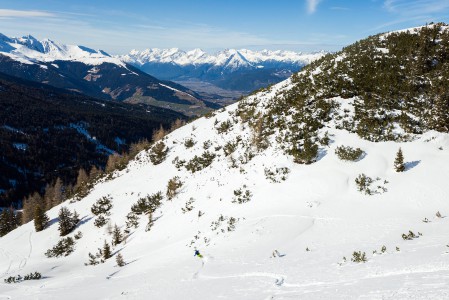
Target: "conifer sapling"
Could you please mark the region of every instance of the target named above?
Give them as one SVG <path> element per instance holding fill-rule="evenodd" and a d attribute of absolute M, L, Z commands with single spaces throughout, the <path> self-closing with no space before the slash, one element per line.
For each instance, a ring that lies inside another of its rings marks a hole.
<path fill-rule="evenodd" d="M 405 171 L 405 167 L 403 154 L 401 149 L 400 147 L 396 155 L 396 157 L 394 163 L 394 167 L 396 172 L 403 172 Z"/>

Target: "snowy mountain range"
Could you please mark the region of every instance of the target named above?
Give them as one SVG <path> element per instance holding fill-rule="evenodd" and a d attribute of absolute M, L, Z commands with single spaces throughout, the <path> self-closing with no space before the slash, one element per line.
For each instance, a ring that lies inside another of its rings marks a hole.
<path fill-rule="evenodd" d="M 57 87 L 79 92 L 94 97 L 113 100 L 126 101 L 133 103 L 144 103 L 173 109 L 190 115 L 201 114 L 219 106 L 201 100 L 198 94 L 176 83 L 157 79 L 122 61 L 100 50 L 95 50 L 82 46 L 61 44 L 47 39 L 40 41 L 30 35 L 19 38 L 10 38 L 4 35 L 0 35 L 0 71 L 8 75 L 51 85 Z"/>
<path fill-rule="evenodd" d="M 87 196 L 77 196 L 48 210 L 49 223 L 37 233 L 31 221 L 0 238 L 0 277 L 12 283 L 0 284 L 0 296 L 9 299 L 235 299 L 447 299 L 449 295 L 448 274 L 449 178 L 449 118 L 446 99 L 447 85 L 449 26 L 437 24 L 401 32 L 373 36 L 358 42 L 337 53 L 322 58 L 286 80 L 188 124 L 163 137 L 146 150 L 142 151 L 124 167 L 92 181 Z M 64 211 L 63 206 L 78 213 L 78 218 L 71 217 L 71 232 L 62 234 Z M 23 280 L 23 276 L 36 272 L 43 274 L 41 280 Z M 193 256 L 195 248 L 202 256 Z"/>
<path fill-rule="evenodd" d="M 162 79 L 185 82 L 191 80 L 199 80 L 208 82 L 223 88 L 232 90 L 251 91 L 281 81 L 311 62 L 325 55 L 324 51 L 310 54 L 290 51 L 271 51 L 267 50 L 259 51 L 227 49 L 213 54 L 209 54 L 200 49 L 195 49 L 187 52 L 177 48 L 165 49 L 154 48 L 141 51 L 133 50 L 127 55 L 119 56 L 122 61 L 129 63 L 152 75 Z"/>
<path fill-rule="evenodd" d="M 163 49 L 154 48 L 141 51 L 133 50 L 128 54 L 119 57 L 124 61 L 132 64 L 141 65 L 152 62 L 155 63 L 170 63 L 182 66 L 191 65 L 212 65 L 233 71 L 236 71 L 241 68 L 250 67 L 255 67 L 259 68 L 276 66 L 284 64 L 303 66 L 323 56 L 324 51 L 310 54 L 290 51 L 272 51 L 268 50 L 254 51 L 243 49 L 238 50 L 234 49 L 227 49 L 213 54 L 209 54 L 200 49 L 195 49 L 188 51 L 184 51 L 177 48 Z"/>

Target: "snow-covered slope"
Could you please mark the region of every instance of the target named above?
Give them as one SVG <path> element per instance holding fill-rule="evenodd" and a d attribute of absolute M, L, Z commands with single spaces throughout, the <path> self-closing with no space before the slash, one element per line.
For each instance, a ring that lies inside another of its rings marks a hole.
<path fill-rule="evenodd" d="M 356 43 L 352 53 L 343 51 L 312 64 L 294 77 L 217 112 L 197 120 L 169 134 L 162 142 L 169 148 L 163 163 L 153 165 L 155 148 L 141 152 L 125 169 L 103 178 L 81 201 L 67 202 L 49 211 L 52 226 L 37 234 L 30 222 L 0 239 L 0 274 L 2 278 L 38 271 L 44 276 L 42 280 L 0 285 L 0 295 L 5 298 L 35 299 L 40 297 L 47 299 L 244 299 L 449 299 L 449 293 L 449 187 L 447 180 L 449 173 L 449 134 L 444 126 L 435 127 L 439 132 L 428 129 L 426 115 L 409 120 L 390 117 L 392 111 L 379 106 L 394 103 L 396 98 L 385 98 L 376 108 L 359 89 L 365 82 L 352 81 L 352 90 L 332 79 L 337 76 L 349 81 L 347 74 L 338 73 L 338 65 L 365 50 Z M 109 219 L 123 230 L 132 206 L 140 199 L 160 191 L 164 196 L 169 180 L 177 176 L 183 184 L 171 201 L 166 197 L 152 215 L 153 226 L 146 232 L 149 216 L 141 215 L 138 228 L 130 227 L 128 239 L 113 248 L 113 255 L 122 254 L 127 264 L 120 269 L 112 258 L 97 266 L 85 266 L 88 256 L 112 238 L 105 227 L 95 228 L 91 207 L 101 197 L 110 197 L 113 205 Z M 83 219 L 72 234 L 82 231 L 83 237 L 76 241 L 75 251 L 65 258 L 46 258 L 44 253 L 59 241 L 57 213 L 61 206 L 76 210 Z M 342 161 L 335 152 L 341 146 L 360 148 L 363 154 L 353 161 Z M 382 109 L 377 123 L 363 122 L 375 113 L 358 116 L 366 104 L 371 109 Z M 404 172 L 395 172 L 395 155 L 401 147 L 406 161 Z M 405 113 L 413 99 L 401 100 L 401 107 L 392 112 Z M 361 129 L 377 130 L 376 142 L 371 142 Z M 366 67 L 350 64 L 352 73 L 364 75 Z M 414 132 L 406 129 L 410 124 L 420 124 L 423 128 Z M 374 50 L 368 38 L 360 43 Z M 195 248 L 202 253 L 203 259 L 193 256 Z M 318 147 L 315 157 L 306 156 L 315 149 L 313 145 Z M 360 192 L 363 177 L 368 187 Z M 423 30 L 422 39 L 434 32 Z M 364 256 L 366 262 L 351 261 Z M 409 56 L 397 56 L 400 62 Z M 444 50 L 442 45 L 435 44 L 438 50 Z M 427 93 L 424 85 L 419 93 Z M 391 37 L 406 40 L 407 36 Z M 386 123 L 389 130 L 382 130 Z M 345 96 L 334 96 L 338 92 Z"/>
<path fill-rule="evenodd" d="M 51 227 L 41 232 L 35 232 L 31 222 L 0 239 L 0 278 L 38 271 L 45 277 L 41 280 L 10 284 L 0 283 L 0 297 L 7 299 L 149 299 L 447 299 L 449 295 L 449 238 L 448 168 L 442 167 L 449 164 L 449 135 L 431 131 L 417 137 L 414 141 L 406 143 L 383 142 L 375 143 L 362 140 L 355 134 L 335 129 L 332 122 L 318 132 L 321 137 L 327 130 L 331 140 L 329 146 L 320 146 L 318 162 L 308 165 L 295 164 L 291 156 L 285 154 L 275 136 L 270 136 L 268 149 L 258 152 L 251 145 L 253 130 L 237 115 L 243 104 L 234 104 L 210 118 L 202 118 L 179 129 L 167 136 L 163 142 L 170 148 L 164 163 L 152 165 L 148 152 L 142 152 L 125 170 L 115 173 L 112 179 L 99 182 L 85 199 L 74 203 L 67 202 L 49 211 Z M 122 253 L 128 265 L 117 268 L 114 257 L 97 266 L 84 266 L 89 254 L 111 239 L 105 228 L 96 229 L 90 209 L 97 199 L 109 195 L 113 200 L 111 223 L 125 228 L 126 215 L 139 198 L 161 191 L 165 194 L 167 181 L 177 175 L 183 183 L 180 193 L 170 201 L 165 198 L 161 207 L 153 214 L 154 224 L 149 232 L 144 231 L 148 218 L 141 215 L 139 228 L 132 230 L 126 241 L 114 248 L 113 254 Z M 61 258 L 45 258 L 44 253 L 60 239 L 58 235 L 57 213 L 61 206 L 76 210 L 83 219 L 73 234 L 81 230 L 83 236 L 76 244 L 74 254 Z M 245 105 L 260 111 L 266 110 L 274 96 L 287 92 L 291 88 L 290 79 L 245 100 Z M 203 155 L 204 148 L 217 155 L 211 165 L 194 173 L 173 163 Z M 387 189 L 370 196 L 358 192 L 354 180 L 361 173 L 382 179 L 375 183 Z M 340 145 L 359 147 L 366 153 L 358 162 L 345 162 L 338 159 L 333 151 Z M 403 150 L 407 167 L 404 173 L 396 173 L 393 168 L 394 155 L 400 146 Z M 366 252 L 367 263 L 350 262 L 354 251 Z M 234 152 L 227 157 L 223 151 L 228 143 L 240 140 Z M 238 190 L 249 191 L 250 201 L 238 204 Z M 401 235 L 410 231 L 423 234 L 412 240 L 402 240 Z M 205 258 L 193 257 L 194 248 L 199 249 Z M 187 139 L 193 139 L 195 146 L 188 148 L 184 145 Z M 348 101 L 336 98 L 341 102 L 351 108 Z M 442 219 L 435 216 L 437 211 L 441 211 Z M 226 133 L 218 134 L 226 127 L 230 127 Z M 385 253 L 381 254 L 382 245 L 386 247 Z"/>

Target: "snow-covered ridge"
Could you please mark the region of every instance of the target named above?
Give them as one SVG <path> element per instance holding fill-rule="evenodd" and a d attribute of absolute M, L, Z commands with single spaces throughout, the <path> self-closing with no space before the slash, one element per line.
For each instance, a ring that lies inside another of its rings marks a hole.
<path fill-rule="evenodd" d="M 305 65 L 321 57 L 326 54 L 324 51 L 312 53 L 307 53 L 279 50 L 273 51 L 269 50 L 255 51 L 244 49 L 237 50 L 235 49 L 227 49 L 213 54 L 209 54 L 200 49 L 195 49 L 188 51 L 184 51 L 177 48 L 164 49 L 154 48 L 141 51 L 133 50 L 128 54 L 119 57 L 124 61 L 132 64 L 141 65 L 148 63 L 173 63 L 181 66 L 190 65 L 197 65 L 206 64 L 218 66 L 224 66 L 230 59 L 240 61 L 240 63 L 254 65 L 261 64 L 265 62 L 279 62 L 302 65 Z"/>
<path fill-rule="evenodd" d="M 62 44 L 48 39 L 38 40 L 30 35 L 18 38 L 14 37 L 10 38 L 0 33 L 0 53 L 9 57 L 22 63 L 30 64 L 42 62 L 51 62 L 56 60 L 81 62 L 90 65 L 99 65 L 103 63 L 112 63 L 122 66 L 126 66 L 123 62 L 117 58 L 113 57 L 101 50 L 94 50 L 83 46 Z"/>

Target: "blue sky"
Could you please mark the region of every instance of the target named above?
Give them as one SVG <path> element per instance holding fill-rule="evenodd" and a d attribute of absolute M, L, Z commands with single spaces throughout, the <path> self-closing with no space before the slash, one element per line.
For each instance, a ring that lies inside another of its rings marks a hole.
<path fill-rule="evenodd" d="M 109 0 L 2 0 L 0 4 L 0 32 L 9 36 L 19 36 L 30 34 L 40 39 L 47 38 L 69 44 L 78 44 L 116 54 L 126 53 L 133 49 L 178 47 L 186 50 L 201 48 L 207 51 L 214 51 L 226 48 L 281 49 L 310 52 L 323 49 L 334 51 L 359 39 L 376 33 L 422 25 L 428 22 L 449 22 L 449 0 L 189 0 L 121 0 L 117 1 Z"/>

